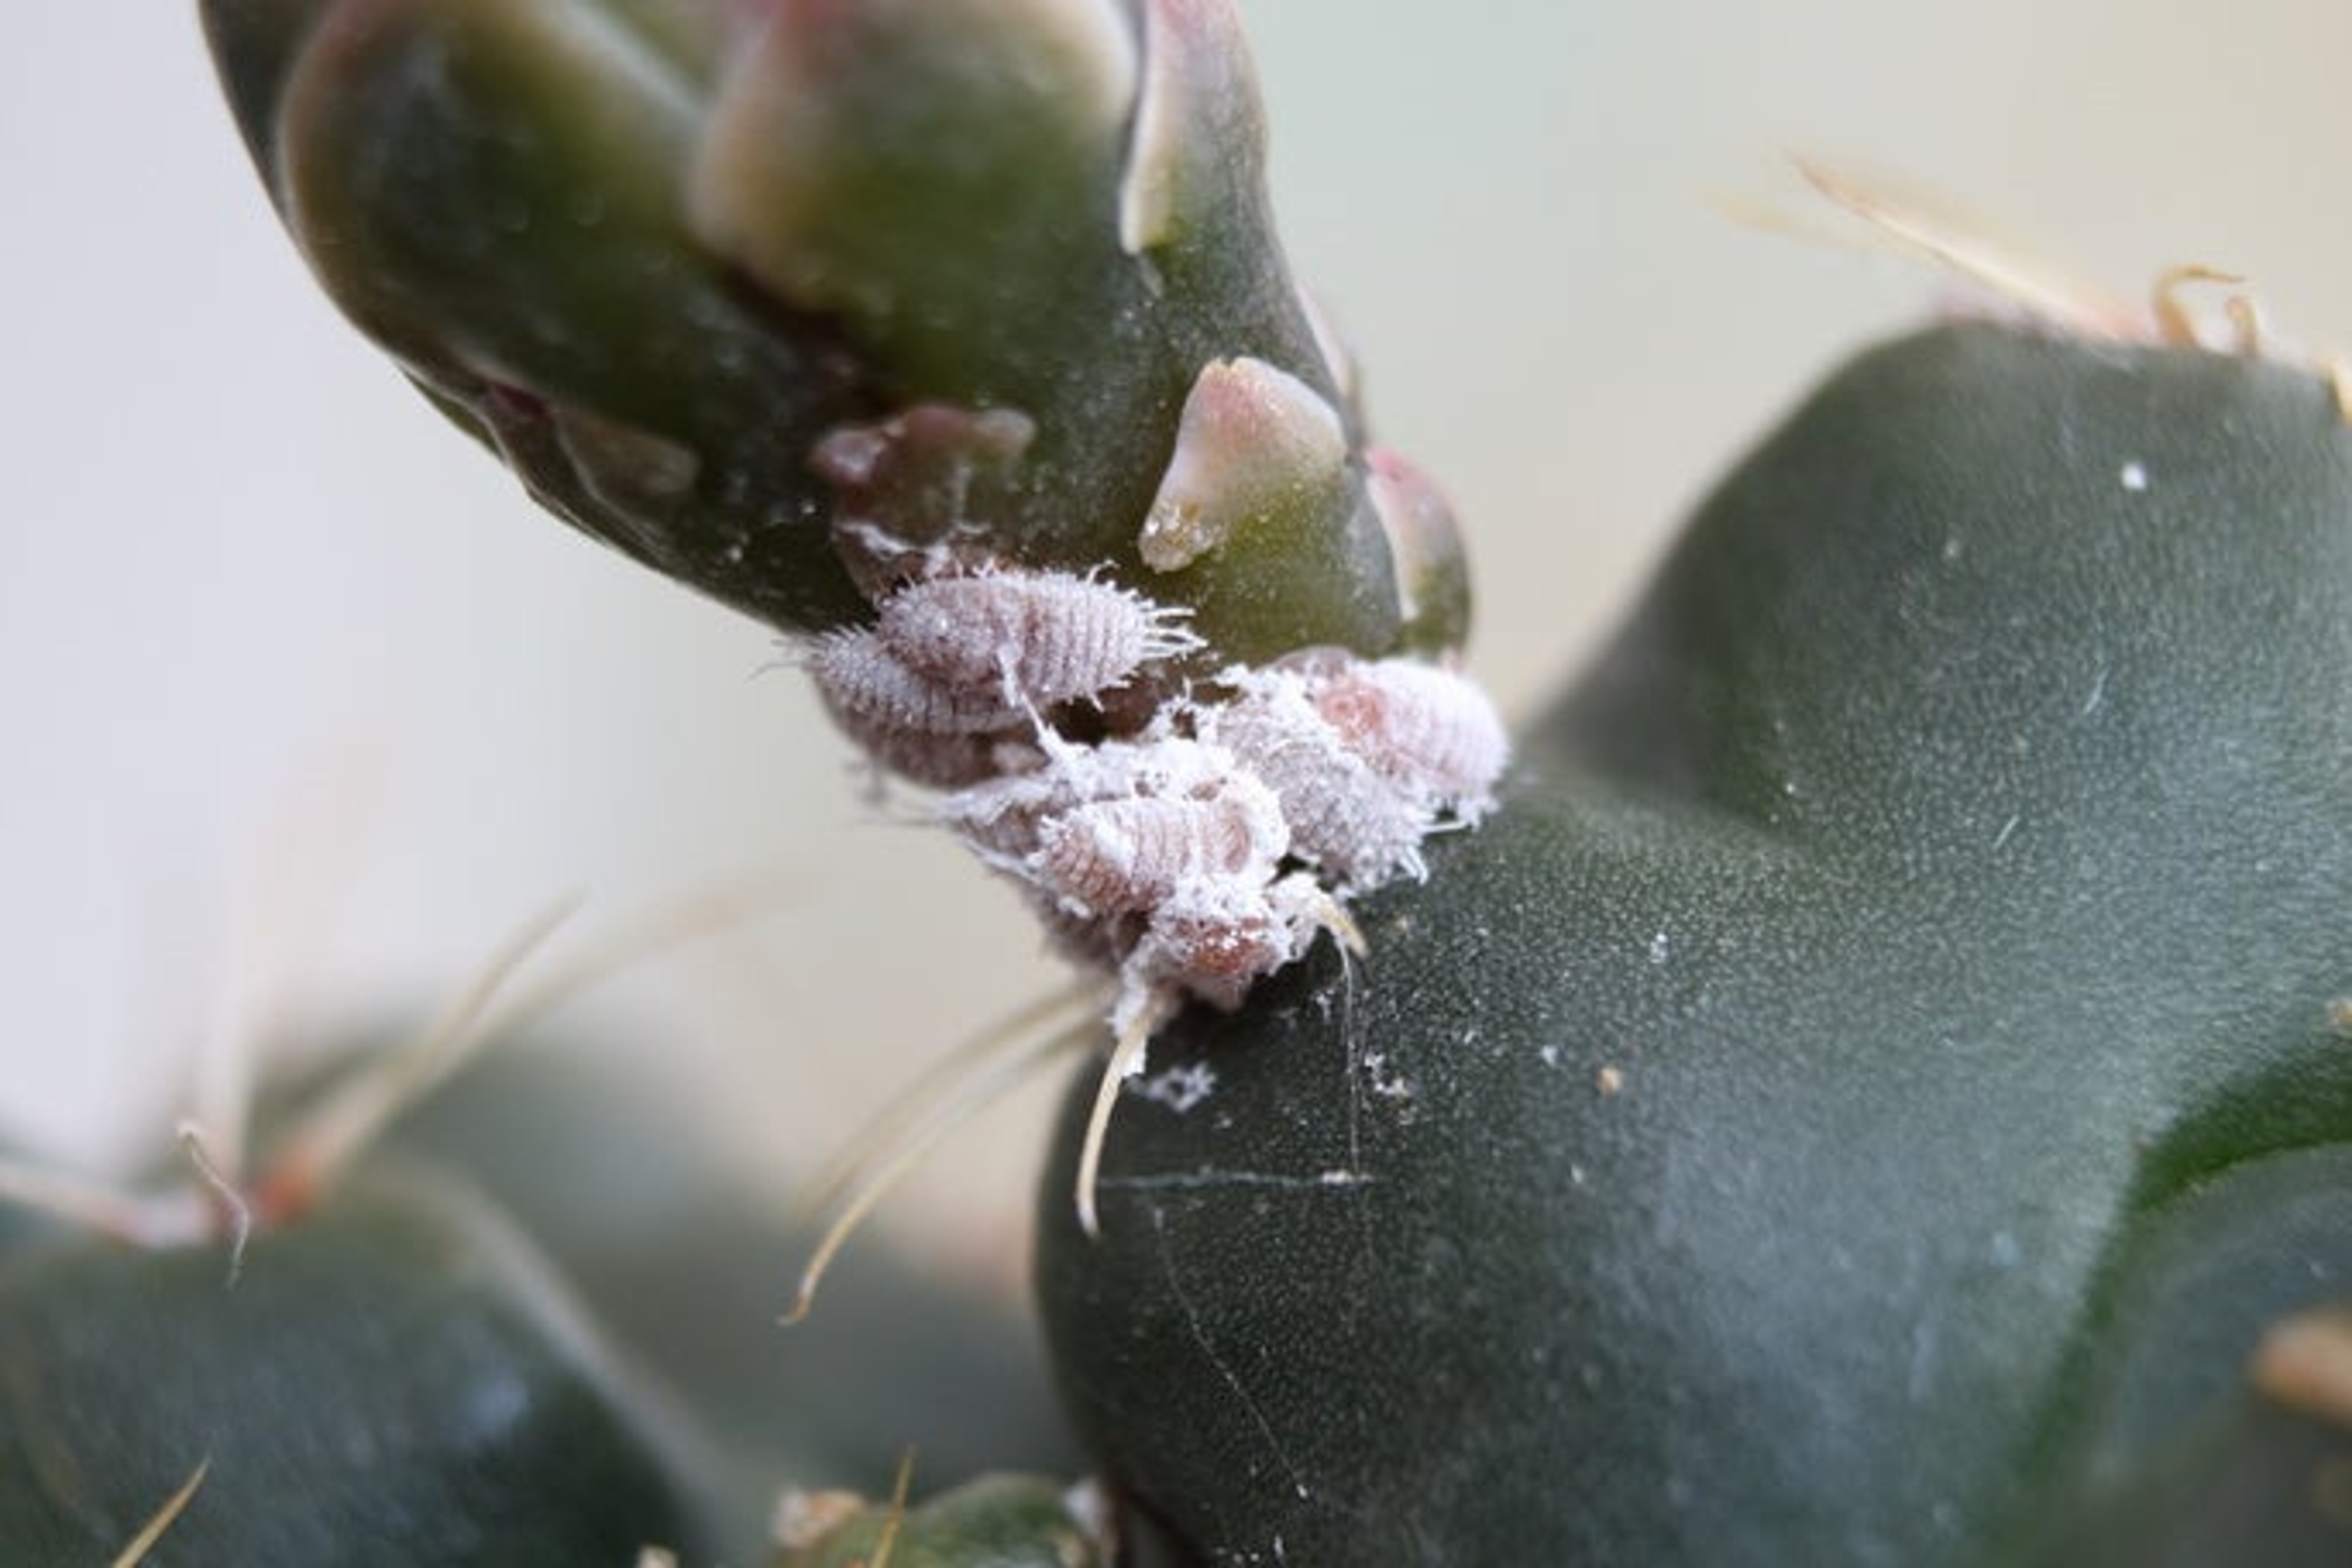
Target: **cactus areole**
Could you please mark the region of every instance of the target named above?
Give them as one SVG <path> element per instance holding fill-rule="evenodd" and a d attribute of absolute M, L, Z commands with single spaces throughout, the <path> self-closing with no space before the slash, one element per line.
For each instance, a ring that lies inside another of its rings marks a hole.
<path fill-rule="evenodd" d="M 2271 1321 L 2352 1290 L 2352 1045 L 2341 1029 L 2352 984 L 2352 439 L 2316 378 L 2252 361 L 1960 327 L 1875 351 L 1836 377 L 1714 494 L 1607 658 L 1534 729 L 1499 811 L 1477 832 L 1433 843 L 1431 877 L 1360 905 L 1370 962 L 1317 965 L 1265 987 L 1236 1017 L 1192 1014 L 1162 1037 L 1103 1155 L 1100 1239 L 1081 1237 L 1064 1203 L 1084 1087 L 1041 1189 L 1038 1285 L 1066 1397 L 1110 1474 L 1202 1563 L 1665 1564 L 2006 1563 L 2062 1539 L 2058 1562 L 2152 1560 L 2101 1554 L 2100 1500 L 2246 1400 L 2245 1361 Z M 2352 1561 L 2352 1535 L 2310 1523 L 2327 1471 L 2273 1474 L 2292 1510 L 2236 1515 L 2231 1563 Z M 2194 1514 L 2225 1465 L 2166 1473 Z M 2352 1431 L 2320 1448 L 2341 1471 Z"/>

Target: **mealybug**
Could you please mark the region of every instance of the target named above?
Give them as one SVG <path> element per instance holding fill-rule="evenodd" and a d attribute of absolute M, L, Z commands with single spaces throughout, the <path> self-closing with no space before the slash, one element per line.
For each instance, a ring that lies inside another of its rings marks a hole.
<path fill-rule="evenodd" d="M 913 671 L 958 689 L 996 689 L 1006 702 L 1040 709 L 1096 696 L 1126 682 L 1145 664 L 1196 651 L 1200 640 L 1178 625 L 1182 614 L 1099 579 L 1059 572 L 1019 573 L 1000 570 L 918 580 L 881 601 L 876 631 L 887 649 Z"/>

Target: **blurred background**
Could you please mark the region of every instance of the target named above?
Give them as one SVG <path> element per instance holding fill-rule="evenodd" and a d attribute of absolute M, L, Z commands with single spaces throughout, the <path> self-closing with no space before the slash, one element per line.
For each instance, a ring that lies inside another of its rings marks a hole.
<path fill-rule="evenodd" d="M 974 1026 L 1059 983 L 1013 899 L 945 841 L 870 805 L 806 690 L 760 629 L 626 563 L 549 521 L 329 310 L 272 219 L 217 98 L 189 4 L 25 8 L 0 121 L 0 179 L 8 194 L 0 623 L 0 955 L 12 1026 L 0 1035 L 0 1139 L 97 1169 L 148 1161 L 163 1146 L 199 1043 L 225 1032 L 298 1051 L 446 998 L 520 920 L 570 889 L 588 894 L 559 952 L 683 892 L 772 870 L 760 918 L 597 990 L 566 1014 L 581 1049 L 617 1054 L 696 1106 L 710 1145 L 777 1192 Z M 1482 605 L 1474 659 L 1509 710 L 1526 711 L 1605 633 L 1685 508 L 1811 381 L 1862 340 L 1918 320 L 1944 288 L 1931 269 L 1880 253 L 1800 245 L 1724 216 L 1758 202 L 1840 229 L 1789 171 L 1790 152 L 1896 173 L 2123 289 L 2188 260 L 2247 273 L 2280 325 L 2307 342 L 2352 344 L 2352 226 L 2342 199 L 2352 128 L 2352 7 L 2326 0 L 1983 0 L 1964 8 L 1896 0 L 1492 1 L 1371 11 L 1349 0 L 1244 0 L 1273 117 L 1276 195 L 1294 258 L 1360 350 L 1376 427 L 1446 484 L 1473 534 Z M 1014 1286 L 1046 1088 L 991 1116 L 950 1147 L 885 1220 L 942 1262 Z"/>

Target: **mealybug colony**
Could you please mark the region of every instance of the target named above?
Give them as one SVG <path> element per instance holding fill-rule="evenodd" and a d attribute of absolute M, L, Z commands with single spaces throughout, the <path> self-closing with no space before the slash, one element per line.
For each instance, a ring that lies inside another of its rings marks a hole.
<path fill-rule="evenodd" d="M 1108 1123 L 1125 1082 L 1141 1071 L 1151 1035 L 1188 1000 L 1232 1009 L 1258 980 L 1299 959 L 1326 931 L 1354 953 L 1364 948 L 1347 901 L 1401 876 L 1423 877 L 1423 840 L 1433 831 L 1475 824 L 1490 807 L 1509 744 L 1484 691 L 1452 668 L 1401 658 L 1366 659 L 1339 648 L 1308 648 L 1265 666 L 1201 667 L 1206 649 L 1183 612 L 1095 574 L 1025 569 L 942 549 L 896 554 L 923 569 L 879 594 L 872 624 L 821 636 L 801 655 L 833 714 L 877 767 L 938 792 L 936 818 L 987 864 L 1019 886 L 1065 953 L 1111 978 L 1114 1040 L 1081 1150 L 1076 1204 L 1083 1228 L 1097 1233 L 1096 1181 Z M 883 1162 L 839 1215 L 804 1272 L 796 1318 L 842 1240 L 919 1150 Z M 944 1110 L 901 1108 L 925 1146 L 943 1130 Z M 856 1178 L 840 1174 L 825 1190 L 838 1196 Z"/>

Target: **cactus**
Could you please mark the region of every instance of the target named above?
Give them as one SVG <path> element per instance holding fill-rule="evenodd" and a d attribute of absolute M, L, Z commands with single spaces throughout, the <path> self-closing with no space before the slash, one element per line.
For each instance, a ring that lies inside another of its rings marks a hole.
<path fill-rule="evenodd" d="M 1279 258 L 1262 200 L 1262 119 L 1223 5 L 1040 0 L 743 8 L 714 4 L 208 0 L 203 10 L 226 87 L 266 185 L 326 290 L 452 418 L 496 449 L 538 499 L 583 531 L 783 630 L 810 631 L 852 621 L 896 563 L 859 547 L 874 537 L 1035 566 L 1143 568 L 1142 531 L 1173 456 L 1265 426 L 1273 437 L 1182 470 L 1161 514 L 1192 517 L 1151 578 L 1226 658 L 1259 659 L 1311 642 L 1373 654 L 1460 641 L 1459 562 L 1421 513 L 1401 517 L 1347 453 L 1360 441 L 1346 376 Z M 1398 561 L 1429 584 L 1400 595 Z"/>
<path fill-rule="evenodd" d="M 631 1559 L 647 1545 L 705 1551 L 708 1477 L 688 1475 L 689 1433 L 589 1317 L 560 1270 L 447 1163 L 405 1162 L 382 1146 L 382 1130 L 488 1035 L 487 1015 L 500 984 L 552 927 L 558 910 L 520 930 L 426 1030 L 287 1100 L 256 1133 L 248 1041 L 227 1042 L 199 1062 L 173 1180 L 126 1193 L 25 1160 L 0 1163 L 0 1202 L 42 1223 L 0 1241 L 0 1541 L 37 1561 L 474 1563 Z"/>
<path fill-rule="evenodd" d="M 353 1039 L 300 1077 L 272 1073 L 250 1112 L 232 1101 L 247 1065 L 234 1056 L 200 1063 L 196 1100 L 222 1127 L 220 1143 L 184 1122 L 182 1158 L 151 1189 L 121 1194 L 22 1157 L 0 1164 L 0 1541 L 63 1562 L 141 1544 L 146 1561 L 515 1563 L 764 1560 L 780 1488 L 875 1485 L 919 1431 L 928 1480 L 954 1487 L 1009 1464 L 1070 1468 L 1076 1461 L 1042 1373 L 1033 1325 L 887 1255 L 858 1257 L 835 1288 L 842 1310 L 786 1342 L 776 1334 L 778 1260 L 806 1245 L 736 1173 L 715 1165 L 693 1121 L 571 1039 L 511 1040 L 480 1059 L 472 1054 L 630 956 L 742 913 L 737 890 L 657 910 L 522 995 L 501 995 L 502 982 L 552 922 L 547 916 L 506 947 L 426 1033 Z M 966 1530 L 999 1543 L 1034 1524 L 1041 1551 L 1078 1529 L 1065 1508 L 1047 1521 L 1034 1486 L 1003 1492 L 1004 1505 L 928 1511 L 950 1544 Z"/>
<path fill-rule="evenodd" d="M 1117 1038 L 1088 1137 L 1096 1145 L 1154 1029 L 1187 1000 L 1229 1006 L 1327 933 L 1353 942 L 1347 900 L 1422 866 L 1420 839 L 1481 816 L 1507 747 L 1484 695 L 1450 668 L 1468 614 L 1463 558 L 1443 500 L 1402 459 L 1366 446 L 1341 363 L 1285 268 L 1263 211 L 1261 119 L 1227 6 L 1056 0 L 669 8 L 648 17 L 621 4 L 221 4 L 204 13 L 257 168 L 325 288 L 446 412 L 477 428 L 561 516 L 789 631 L 822 632 L 804 655 L 835 716 L 880 768 L 945 791 L 940 820 L 1024 891 L 1069 953 L 1108 981 Z M 1092 1223 L 1092 1155 L 1075 1177 L 1076 1208 Z M 789 396 L 740 380 L 745 364 L 769 365 Z"/>
<path fill-rule="evenodd" d="M 1045 1183 L 1039 1289 L 1063 1384 L 1088 1440 L 1202 1560 L 1352 1562 L 1998 1563 L 2240 1392 L 2241 1368 L 2268 1321 L 2342 1292 L 2352 1065 L 2329 1010 L 2352 982 L 2352 442 L 2326 384 L 2304 373 L 2198 352 L 2077 343 L 1980 325 L 1937 331 L 1872 353 L 1835 377 L 1707 502 L 1611 653 L 1533 728 L 1504 808 L 1476 833 L 1434 846 L 1430 882 L 1366 906 L 1369 963 L 1296 978 L 1235 1021 L 1195 1021 L 1154 1054 L 1157 1070 L 1214 1084 L 1187 1113 L 1139 1105 L 1108 1145 L 1101 1241 L 1077 1237 Z M 2231 1561 L 2260 1561 L 2258 1515 Z"/>
<path fill-rule="evenodd" d="M 567 521 L 786 635 L 852 739 L 1024 893 L 1108 998 L 1111 1065 L 1080 1079 L 1045 1165 L 1035 1279 L 1058 1384 L 1138 1554 L 1160 1563 L 1905 1563 L 2322 1560 L 2345 1551 L 2347 1197 L 2352 978 L 2352 447 L 2339 388 L 2256 342 L 2209 352 L 2167 310 L 2142 342 L 2070 321 L 1943 326 L 1869 353 L 1835 377 L 1716 491 L 1605 658 L 1509 747 L 1458 661 L 1470 608 L 1460 542 L 1432 482 L 1370 440 L 1348 365 L 1285 270 L 1261 194 L 1261 112 L 1224 0 L 207 0 L 207 32 L 262 180 L 325 289 L 427 394 Z M 794 1537 L 792 1562 L 931 1551 L 972 1519 L 959 1493 Z M 1006 1510 L 1045 1561 L 1071 1527 L 1055 1487 Z M 935 1561 L 1012 1561 L 973 1534 Z"/>
<path fill-rule="evenodd" d="M 561 1284 L 527 1242 L 446 1176 L 380 1166 L 302 1216 L 239 1242 L 223 1232 L 149 1248 L 73 1232 L 16 1246 L 0 1265 L 0 1535 L 25 1562 L 110 1561 L 200 1466 L 203 1477 L 153 1561 L 373 1563 L 628 1561 L 648 1542 L 698 1549 L 699 1530 L 670 1452 Z"/>

